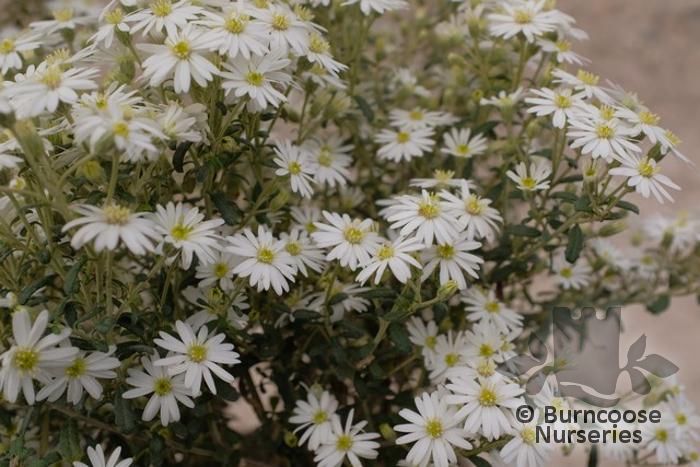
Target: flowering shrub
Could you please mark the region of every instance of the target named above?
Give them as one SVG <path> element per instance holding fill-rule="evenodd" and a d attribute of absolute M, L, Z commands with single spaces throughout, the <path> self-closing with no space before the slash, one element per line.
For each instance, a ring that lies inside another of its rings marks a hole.
<path fill-rule="evenodd" d="M 683 159 L 676 137 L 636 97 L 584 70 L 585 59 L 571 50 L 571 40 L 585 38 L 572 19 L 545 0 L 497 0 L 419 3 L 400 0 L 237 0 L 114 0 L 98 11 L 77 1 L 51 4 L 52 19 L 32 22 L 25 31 L 1 31 L 0 68 L 5 80 L 0 91 L 0 242 L 2 435 L 2 465 L 193 465 L 446 466 L 461 463 L 528 466 L 545 465 L 555 446 L 534 442 L 534 425 L 517 422 L 513 411 L 522 404 L 570 406 L 578 402 L 559 397 L 553 379 L 535 396 L 525 394 L 526 379 L 499 372 L 505 361 L 528 352 L 528 340 L 553 306 L 645 304 L 654 314 L 664 311 L 670 296 L 699 292 L 697 220 L 652 218 L 624 253 L 607 238 L 624 231 L 636 194 L 664 203 L 680 188 L 661 172 L 668 159 Z M 612 457 L 633 464 L 694 462 L 700 420 L 675 381 L 658 381 L 644 398 L 626 397 L 624 406 L 662 407 L 665 418 L 636 445 L 601 445 L 590 457 Z"/>

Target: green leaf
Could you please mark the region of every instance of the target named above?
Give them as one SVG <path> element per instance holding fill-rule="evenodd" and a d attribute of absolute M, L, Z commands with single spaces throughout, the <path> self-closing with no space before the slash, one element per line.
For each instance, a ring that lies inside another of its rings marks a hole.
<path fill-rule="evenodd" d="M 475 455 L 476 456 L 471 456 L 468 458 L 470 462 L 474 464 L 475 467 L 492 467 L 490 463 L 486 460 L 480 457 Z"/>
<path fill-rule="evenodd" d="M 575 263 L 579 257 L 583 248 L 584 242 L 584 235 L 579 225 L 576 225 L 569 230 L 568 239 L 568 244 L 565 252 L 565 256 L 566 260 L 570 263 Z"/>
<path fill-rule="evenodd" d="M 670 296 L 668 294 L 664 294 L 659 296 L 656 300 L 646 306 L 647 310 L 654 314 L 660 314 L 667 310 L 670 304 L 671 300 Z"/>
<path fill-rule="evenodd" d="M 640 210 L 639 207 L 632 203 L 622 200 L 621 200 L 617 202 L 616 206 L 620 208 L 634 213 L 638 215 L 640 214 Z"/>
<path fill-rule="evenodd" d="M 374 112 L 368 103 L 363 97 L 359 95 L 355 95 L 354 98 L 360 110 L 369 123 L 372 123 L 375 117 Z"/>
<path fill-rule="evenodd" d="M 114 405 L 115 421 L 117 425 L 123 432 L 128 433 L 132 432 L 136 426 L 136 420 L 135 415 L 129 402 L 122 397 L 122 391 L 117 391 L 114 401 Z"/>
<path fill-rule="evenodd" d="M 576 203 L 577 199 L 578 201 L 578 196 L 575 194 L 570 192 L 560 191 L 561 192 L 556 192 L 551 194 L 550 197 L 553 198 L 557 199 L 561 199 L 567 202 Z"/>
<path fill-rule="evenodd" d="M 210 195 L 212 201 L 224 220 L 229 225 L 236 225 L 240 219 L 239 210 L 237 206 L 222 192 L 216 192 Z"/>
<path fill-rule="evenodd" d="M 52 274 L 40 279 L 31 284 L 23 289 L 20 293 L 18 297 L 18 302 L 23 305 L 26 304 L 29 299 L 36 291 L 44 287 L 52 282 L 56 275 Z"/>
<path fill-rule="evenodd" d="M 175 171 L 178 173 L 183 173 L 184 169 L 183 167 L 184 163 L 184 158 L 187 152 L 190 148 L 193 142 L 187 141 L 178 145 L 174 152 L 172 163 Z"/>
<path fill-rule="evenodd" d="M 584 212 L 592 212 L 590 199 L 587 195 L 583 195 L 576 201 L 574 206 L 577 211 Z"/>
<path fill-rule="evenodd" d="M 80 460 L 84 454 L 80 444 L 80 439 L 77 426 L 75 420 L 66 420 L 62 425 L 59 436 L 58 451 L 61 457 L 70 464 L 74 461 Z"/>
<path fill-rule="evenodd" d="M 403 353 L 409 353 L 412 349 L 412 345 L 409 339 L 408 334 L 404 325 L 396 323 L 392 323 L 389 327 L 388 332 L 390 340 L 396 345 L 397 349 Z"/>
<path fill-rule="evenodd" d="M 342 302 L 348 298 L 348 294 L 340 292 L 336 294 L 331 297 L 328 303 L 331 306 L 338 304 Z"/>
<path fill-rule="evenodd" d="M 528 237 L 533 238 L 538 237 L 542 234 L 538 229 L 524 225 L 521 224 L 517 225 L 513 225 L 507 227 L 506 231 L 512 235 L 517 236 Z"/>
<path fill-rule="evenodd" d="M 88 257 L 82 255 L 78 261 L 74 263 L 67 273 L 66 276 L 63 289 L 65 294 L 68 296 L 72 296 L 75 292 L 79 284 L 78 277 L 80 271 L 86 262 Z"/>
<path fill-rule="evenodd" d="M 486 134 L 492 132 L 495 127 L 500 123 L 500 122 L 496 120 L 494 121 L 488 121 L 478 126 L 473 130 L 473 134 Z"/>

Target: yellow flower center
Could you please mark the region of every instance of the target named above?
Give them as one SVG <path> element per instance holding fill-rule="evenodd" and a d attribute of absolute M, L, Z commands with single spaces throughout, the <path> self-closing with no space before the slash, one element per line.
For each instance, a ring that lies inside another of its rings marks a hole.
<path fill-rule="evenodd" d="M 429 349 L 433 350 L 436 346 L 437 340 L 436 336 L 426 336 L 424 343 L 424 346 Z"/>
<path fill-rule="evenodd" d="M 438 245 L 436 249 L 437 255 L 440 258 L 444 260 L 448 260 L 453 258 L 455 254 L 454 246 L 447 244 L 443 245 Z"/>
<path fill-rule="evenodd" d="M 87 365 L 84 359 L 79 357 L 74 360 L 72 364 L 65 369 L 65 373 L 68 378 L 75 379 L 85 374 L 87 369 Z"/>
<path fill-rule="evenodd" d="M 691 452 L 688 456 L 689 460 L 692 462 L 697 462 L 699 459 L 700 461 L 700 453 L 696 452 Z"/>
<path fill-rule="evenodd" d="M 0 54 L 8 54 L 14 51 L 15 49 L 15 41 L 10 38 L 6 38 L 1 41 L 0 42 Z"/>
<path fill-rule="evenodd" d="M 467 156 L 470 152 L 471 148 L 468 144 L 460 144 L 456 146 L 456 151 L 459 155 L 463 156 Z"/>
<path fill-rule="evenodd" d="M 414 121 L 422 121 L 424 118 L 424 114 L 422 111 L 418 110 L 414 110 L 409 113 L 409 118 Z"/>
<path fill-rule="evenodd" d="M 179 223 L 172 227 L 171 232 L 170 232 L 173 239 L 177 241 L 183 241 L 187 240 L 190 234 L 192 233 L 193 229 L 192 227 Z"/>
<path fill-rule="evenodd" d="M 31 348 L 19 348 L 15 353 L 13 359 L 13 365 L 20 370 L 25 372 L 29 372 L 34 370 L 38 363 L 39 359 L 39 353 Z"/>
<path fill-rule="evenodd" d="M 404 144 L 410 141 L 410 134 L 406 132 L 402 131 L 397 134 L 396 139 L 398 143 L 403 144 Z"/>
<path fill-rule="evenodd" d="M 486 344 L 482 344 L 479 349 L 479 355 L 487 358 L 492 356 L 495 352 L 493 348 L 490 345 Z"/>
<path fill-rule="evenodd" d="M 316 411 L 312 418 L 312 422 L 317 425 L 321 424 L 327 421 L 328 420 L 328 416 L 326 412 L 322 410 L 317 410 L 319 411 Z"/>
<path fill-rule="evenodd" d="M 289 17 L 279 13 L 273 15 L 272 21 L 272 25 L 273 29 L 280 31 L 284 31 L 288 29 L 290 25 Z"/>
<path fill-rule="evenodd" d="M 126 138 L 130 135 L 130 131 L 129 127 L 127 123 L 123 121 L 121 121 L 116 123 L 113 126 L 113 131 L 114 135 L 119 137 Z"/>
<path fill-rule="evenodd" d="M 678 425 L 683 425 L 687 424 L 687 417 L 685 414 L 681 413 L 677 413 L 675 417 L 676 421 Z"/>
<path fill-rule="evenodd" d="M 207 347 L 201 344 L 191 344 L 187 350 L 187 355 L 192 362 L 199 363 L 207 359 L 208 350 Z"/>
<path fill-rule="evenodd" d="M 155 394 L 162 397 L 167 395 L 172 392 L 172 383 L 169 378 L 161 377 L 163 378 L 158 378 L 154 380 L 153 385 L 153 389 Z"/>
<path fill-rule="evenodd" d="M 251 71 L 246 74 L 245 79 L 248 84 L 252 86 L 259 87 L 263 85 L 264 81 L 264 76 L 262 73 L 255 71 Z"/>
<path fill-rule="evenodd" d="M 531 445 L 535 443 L 536 439 L 536 434 L 535 430 L 531 427 L 525 427 L 521 432 L 521 437 L 524 443 Z"/>
<path fill-rule="evenodd" d="M 301 254 L 302 250 L 302 249 L 301 245 L 297 242 L 293 241 L 291 241 L 286 244 L 285 248 L 288 253 L 293 256 L 297 256 Z"/>
<path fill-rule="evenodd" d="M 257 256 L 257 260 L 262 263 L 270 264 L 275 260 L 275 255 L 274 251 L 267 247 L 263 247 L 258 250 Z"/>
<path fill-rule="evenodd" d="M 444 360 L 445 364 L 449 367 L 454 367 L 460 361 L 460 357 L 459 354 L 453 353 L 449 353 L 445 355 Z"/>
<path fill-rule="evenodd" d="M 528 190 L 532 190 L 536 187 L 537 183 L 537 182 L 534 178 L 527 176 L 528 177 L 524 177 L 521 181 L 521 184 L 524 188 Z"/>
<path fill-rule="evenodd" d="M 651 112 L 647 111 L 643 111 L 639 113 L 639 118 L 641 123 L 654 126 L 658 124 L 660 120 L 659 116 Z"/>
<path fill-rule="evenodd" d="M 329 167 L 332 165 L 333 159 L 330 149 L 327 147 L 321 147 L 317 160 L 320 166 Z"/>
<path fill-rule="evenodd" d="M 572 105 L 572 101 L 570 97 L 566 95 L 560 94 L 556 94 L 554 100 L 554 102 L 555 106 L 561 109 L 566 109 L 571 107 Z"/>
<path fill-rule="evenodd" d="M 577 78 L 584 84 L 590 86 L 595 86 L 598 84 L 600 77 L 590 72 L 580 69 L 577 74 Z"/>
<path fill-rule="evenodd" d="M 157 0 L 149 5 L 149 6 L 155 17 L 165 17 L 171 14 L 173 10 L 172 4 L 170 0 Z"/>
<path fill-rule="evenodd" d="M 234 12 L 229 15 L 226 19 L 224 25 L 225 30 L 232 34 L 241 34 L 245 29 L 249 21 L 249 16 L 245 15 L 240 15 Z"/>
<path fill-rule="evenodd" d="M 475 195 L 470 195 L 469 199 L 465 204 L 465 208 L 468 213 L 472 215 L 479 215 L 483 213 L 483 208 L 479 198 Z"/>
<path fill-rule="evenodd" d="M 105 21 L 109 24 L 116 25 L 122 22 L 124 16 L 122 8 L 117 8 L 105 14 Z"/>
<path fill-rule="evenodd" d="M 490 360 L 487 359 L 480 361 L 476 369 L 478 374 L 483 377 L 489 377 L 495 374 L 495 363 Z"/>
<path fill-rule="evenodd" d="M 483 388 L 480 393 L 479 397 L 479 401 L 480 405 L 487 407 L 492 407 L 496 405 L 498 400 L 496 393 L 492 390 L 487 388 Z"/>
<path fill-rule="evenodd" d="M 670 130 L 666 130 L 664 134 L 669 144 L 673 147 L 675 147 L 681 144 L 681 142 L 680 138 L 671 131 Z"/>
<path fill-rule="evenodd" d="M 571 50 L 572 48 L 572 43 L 566 40 L 559 40 L 561 41 L 557 41 L 555 45 L 557 49 L 561 52 L 567 52 Z"/>
<path fill-rule="evenodd" d="M 61 9 L 53 11 L 53 15 L 54 19 L 58 22 L 66 22 L 70 21 L 73 17 L 73 9 L 69 8 L 63 8 L 65 9 Z"/>
<path fill-rule="evenodd" d="M 289 171 L 291 175 L 298 175 L 302 172 L 302 168 L 301 164 L 297 161 L 293 161 L 288 164 L 288 171 Z"/>
<path fill-rule="evenodd" d="M 611 106 L 607 105 L 603 105 L 600 109 L 600 115 L 602 119 L 607 120 L 611 120 L 615 115 L 615 109 Z"/>
<path fill-rule="evenodd" d="M 309 48 L 310 52 L 318 54 L 328 54 L 330 48 L 330 44 L 318 34 L 312 34 L 310 40 L 309 44 Z"/>
<path fill-rule="evenodd" d="M 336 443 L 336 447 L 338 451 L 344 451 L 344 452 L 348 451 L 352 448 L 353 444 L 353 438 L 349 435 L 344 434 L 337 437 Z"/>
<path fill-rule="evenodd" d="M 191 54 L 191 47 L 187 41 L 181 40 L 171 46 L 171 50 L 175 56 L 182 60 L 185 60 L 189 58 Z"/>
<path fill-rule="evenodd" d="M 440 208 L 438 204 L 432 200 L 425 201 L 421 201 L 418 206 L 418 214 L 423 217 L 427 219 L 432 219 L 437 218 L 440 214 Z"/>
<path fill-rule="evenodd" d="M 489 301 L 484 305 L 484 309 L 488 312 L 493 314 L 495 313 L 499 313 L 500 311 L 500 303 L 496 301 Z"/>
<path fill-rule="evenodd" d="M 529 11 L 520 9 L 515 11 L 515 13 L 513 17 L 515 22 L 522 25 L 531 23 L 533 19 L 533 14 Z"/>
<path fill-rule="evenodd" d="M 668 433 L 666 429 L 658 429 L 655 433 L 655 439 L 663 443 L 667 441 L 668 439 Z"/>
<path fill-rule="evenodd" d="M 41 82 L 46 85 L 49 89 L 54 90 L 60 87 L 62 80 L 62 76 L 63 74 L 60 68 L 56 65 L 47 68 L 41 77 Z"/>
<path fill-rule="evenodd" d="M 229 271 L 229 266 L 225 263 L 216 263 L 213 268 L 213 272 L 215 277 L 219 279 L 225 278 L 227 275 Z"/>
<path fill-rule="evenodd" d="M 124 225 L 128 222 L 130 218 L 131 212 L 128 208 L 117 205 L 109 205 L 111 206 L 106 206 L 103 210 L 104 217 L 106 222 L 110 225 Z"/>
<path fill-rule="evenodd" d="M 573 276 L 573 272 L 571 268 L 567 267 L 565 267 L 560 270 L 560 275 L 564 278 L 568 279 L 572 277 Z"/>
<path fill-rule="evenodd" d="M 378 250 L 377 255 L 378 259 L 382 260 L 383 261 L 388 260 L 394 257 L 395 253 L 394 248 L 390 245 L 384 245 Z"/>
<path fill-rule="evenodd" d="M 442 423 L 439 419 L 433 418 L 428 420 L 425 426 L 425 431 L 427 435 L 434 439 L 440 438 L 443 434 L 444 430 Z"/>
<path fill-rule="evenodd" d="M 638 173 L 642 176 L 646 178 L 650 178 L 654 176 L 658 172 L 658 168 L 653 164 L 651 162 L 648 158 L 639 163 L 638 168 Z"/>
<path fill-rule="evenodd" d="M 455 172 L 450 170 L 439 170 L 439 169 L 434 171 L 434 178 L 441 184 L 446 184 L 451 180 L 452 180 L 455 174 Z"/>
<path fill-rule="evenodd" d="M 361 243 L 364 238 L 365 234 L 362 230 L 356 227 L 347 227 L 344 232 L 344 236 L 345 240 L 351 244 L 357 244 Z"/>
<path fill-rule="evenodd" d="M 598 138 L 603 139 L 608 139 L 608 140 L 614 137 L 615 133 L 614 129 L 611 127 L 605 124 L 599 124 L 596 129 L 596 134 Z"/>

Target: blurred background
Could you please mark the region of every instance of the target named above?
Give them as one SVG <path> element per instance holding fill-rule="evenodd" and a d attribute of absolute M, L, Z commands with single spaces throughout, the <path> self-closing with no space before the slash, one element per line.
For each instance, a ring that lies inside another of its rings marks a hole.
<path fill-rule="evenodd" d="M 677 202 L 661 206 L 652 201 L 643 202 L 638 196 L 642 219 L 655 213 L 672 215 L 682 209 L 694 215 L 700 215 L 700 88 L 698 73 L 700 67 L 700 0 L 558 0 L 556 7 L 576 18 L 578 26 L 589 33 L 591 39 L 574 45 L 577 51 L 592 61 L 588 69 L 638 95 L 645 104 L 662 119 L 662 125 L 677 134 L 682 139 L 681 151 L 698 165 L 688 165 L 677 159 L 665 161 L 664 172 L 683 188 L 682 192 L 673 194 Z M 675 298 L 669 310 L 658 316 L 652 316 L 641 307 L 623 308 L 623 320 L 626 327 L 622 345 L 623 350 L 642 334 L 647 334 L 647 351 L 663 355 L 680 367 L 679 380 L 686 388 L 688 395 L 697 406 L 700 402 L 700 307 L 696 297 Z M 613 467 L 614 463 L 600 463 L 606 467 Z M 561 459 L 562 465 L 568 465 L 567 460 Z"/>

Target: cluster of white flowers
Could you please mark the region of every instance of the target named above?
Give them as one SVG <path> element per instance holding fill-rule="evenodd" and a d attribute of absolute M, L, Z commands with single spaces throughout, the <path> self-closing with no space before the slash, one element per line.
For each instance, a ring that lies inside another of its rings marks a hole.
<path fill-rule="evenodd" d="M 667 158 L 688 161 L 678 149 L 679 140 L 634 96 L 578 67 L 587 60 L 572 50 L 572 41 L 586 37 L 572 19 L 546 0 L 466 0 L 420 6 L 420 14 L 391 13 L 417 6 L 406 0 L 113 0 L 103 3 L 53 0 L 45 5 L 53 17 L 28 24 L 23 31 L 0 29 L 0 388 L 9 408 L 0 428 L 8 428 L 0 444 L 0 463 L 34 465 L 32 460 L 55 459 L 80 465 L 81 445 L 93 467 L 127 467 L 136 459 L 144 465 L 235 465 L 257 459 L 278 465 L 280 455 L 294 458 L 290 465 L 361 466 L 366 459 L 381 465 L 452 467 L 477 456 L 489 456 L 498 465 L 545 466 L 554 447 L 535 441 L 537 418 L 529 425 L 518 422 L 513 410 L 525 403 L 573 407 L 576 402 L 558 398 L 555 377 L 536 396 L 526 395 L 527 380 L 501 371 L 508 361 L 527 352 L 528 340 L 552 304 L 644 303 L 658 314 L 673 294 L 698 292 L 699 220 L 650 217 L 633 249 L 621 250 L 608 238 L 625 229 L 619 219 L 637 211 L 634 194 L 672 202 L 670 191 L 681 189 L 659 171 Z M 647 431 L 642 445 L 617 450 L 605 445 L 603 455 L 626 461 L 695 462 L 700 418 L 675 383 L 659 382 L 649 398 L 668 418 Z M 241 397 L 252 406 L 260 426 L 252 431 L 226 429 L 224 402 Z M 13 430 L 3 422 L 20 420 L 22 430 Z M 123 447 L 132 457 L 120 460 Z"/>

